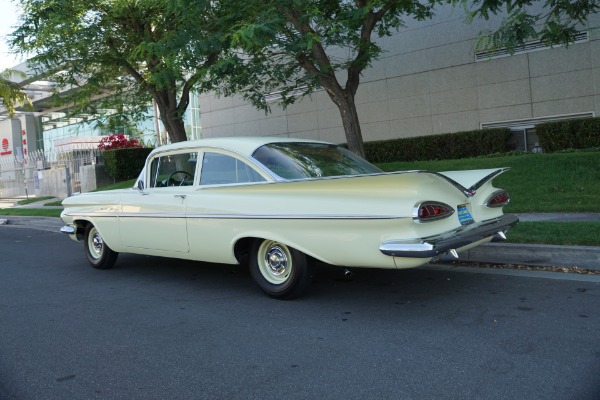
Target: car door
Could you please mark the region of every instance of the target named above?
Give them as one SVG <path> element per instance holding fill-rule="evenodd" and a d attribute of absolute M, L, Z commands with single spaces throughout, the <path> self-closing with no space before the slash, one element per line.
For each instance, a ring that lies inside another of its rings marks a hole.
<path fill-rule="evenodd" d="M 186 210 L 188 198 L 194 188 L 196 173 L 197 153 L 187 150 L 163 154 L 159 153 L 149 161 L 149 167 L 145 179 L 147 185 L 143 191 L 134 191 L 123 199 L 119 221 L 122 244 L 133 249 L 141 249 L 170 252 L 189 252 L 189 247 L 187 235 Z"/>

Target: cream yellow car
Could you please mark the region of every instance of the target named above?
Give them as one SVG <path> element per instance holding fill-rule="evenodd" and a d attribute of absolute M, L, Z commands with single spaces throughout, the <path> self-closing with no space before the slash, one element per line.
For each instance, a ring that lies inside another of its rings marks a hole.
<path fill-rule="evenodd" d="M 253 280 L 270 297 L 288 299 L 300 295 L 310 284 L 315 260 L 338 266 L 360 268 L 407 268 L 420 266 L 447 254 L 454 254 L 492 240 L 505 238 L 505 232 L 519 221 L 514 215 L 503 215 L 503 207 L 510 202 L 507 192 L 492 186 L 492 179 L 508 169 L 497 169 L 443 172 L 413 171 L 385 173 L 342 147 L 325 142 L 295 139 L 236 137 L 183 142 L 157 148 L 150 154 L 135 186 L 128 189 L 80 194 L 64 200 L 62 218 L 67 225 L 60 230 L 76 241 L 83 241 L 85 254 L 93 267 L 106 270 L 114 265 L 119 253 L 133 253 L 228 264 L 248 263 Z"/>

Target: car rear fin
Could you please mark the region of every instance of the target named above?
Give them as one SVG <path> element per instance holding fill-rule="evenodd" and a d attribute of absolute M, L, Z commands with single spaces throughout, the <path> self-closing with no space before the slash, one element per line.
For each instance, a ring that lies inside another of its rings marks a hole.
<path fill-rule="evenodd" d="M 446 171 L 438 173 L 457 183 L 468 190 L 470 192 L 475 192 L 487 182 L 491 180 L 510 169 L 511 168 L 499 168 L 495 169 L 484 169 L 476 170 L 454 171 Z"/>

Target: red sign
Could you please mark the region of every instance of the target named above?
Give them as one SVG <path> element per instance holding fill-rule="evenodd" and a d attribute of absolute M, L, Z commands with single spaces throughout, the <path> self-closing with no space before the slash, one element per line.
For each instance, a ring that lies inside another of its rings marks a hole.
<path fill-rule="evenodd" d="M 13 152 L 8 150 L 9 146 L 9 142 L 7 138 L 3 138 L 2 141 L 2 152 L 0 152 L 1 157 L 2 156 L 7 155 L 13 154 L 11 153 Z"/>

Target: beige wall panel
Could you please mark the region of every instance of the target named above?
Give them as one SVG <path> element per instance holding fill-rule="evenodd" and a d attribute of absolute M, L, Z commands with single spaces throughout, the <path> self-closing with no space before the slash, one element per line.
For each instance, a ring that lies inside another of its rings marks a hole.
<path fill-rule="evenodd" d="M 316 111 L 306 113 L 298 114 L 294 114 L 288 115 L 287 120 L 288 126 L 288 130 L 290 134 L 294 134 L 298 132 L 311 131 L 318 130 L 318 116 Z"/>
<path fill-rule="evenodd" d="M 479 110 L 480 123 L 488 123 L 532 118 L 532 112 L 530 103 L 521 105 L 501 107 L 497 107 Z"/>
<path fill-rule="evenodd" d="M 382 80 L 387 77 L 386 70 L 386 63 L 384 62 L 384 58 L 390 55 L 384 53 L 380 59 L 372 63 L 371 67 L 370 67 L 363 71 L 363 73 L 361 76 L 361 82 L 368 82 Z"/>
<path fill-rule="evenodd" d="M 422 95 L 398 99 L 390 100 L 389 105 L 389 109 L 390 119 L 403 119 L 431 115 L 431 100 L 429 94 Z"/>
<path fill-rule="evenodd" d="M 324 141 L 338 144 L 347 142 L 343 128 L 340 125 L 339 127 L 335 127 L 323 129 L 319 131 L 320 140 Z"/>
<path fill-rule="evenodd" d="M 461 131 L 466 131 L 478 129 L 480 128 L 479 122 L 478 111 L 468 111 L 466 112 L 455 113 L 440 115 L 436 115 L 432 116 L 433 134 L 449 133 Z"/>
<path fill-rule="evenodd" d="M 591 59 L 589 43 L 573 44 L 567 48 L 563 47 L 528 53 L 529 59 L 531 75 L 533 77 L 545 76 L 591 68 Z"/>
<path fill-rule="evenodd" d="M 317 108 L 316 100 L 313 93 L 313 95 L 307 96 L 301 99 L 298 99 L 294 104 L 290 104 L 287 108 L 287 115 L 295 114 L 299 114 L 318 110 Z"/>
<path fill-rule="evenodd" d="M 316 92 L 312 95 L 313 99 L 316 103 L 316 109 L 320 111 L 322 110 L 331 109 L 335 108 L 337 111 L 337 107 L 333 102 L 325 90 L 321 90 Z"/>
<path fill-rule="evenodd" d="M 233 107 L 233 99 L 230 97 L 218 96 L 214 95 L 210 97 L 211 105 L 211 111 L 220 110 L 231 108 Z"/>
<path fill-rule="evenodd" d="M 389 121 L 390 117 L 389 108 L 389 103 L 386 99 L 385 101 L 378 101 L 367 103 L 357 104 L 357 110 L 361 124 L 368 123 L 383 121 Z"/>
<path fill-rule="evenodd" d="M 529 67 L 527 54 L 513 56 L 495 59 L 491 59 L 474 63 L 476 72 L 476 79 L 477 85 L 485 85 L 529 78 Z"/>
<path fill-rule="evenodd" d="M 260 111 L 250 104 L 245 104 L 247 105 L 239 106 L 234 108 L 234 123 L 241 123 L 249 121 L 253 121 L 261 119 L 265 117 L 264 111 Z"/>
<path fill-rule="evenodd" d="M 315 140 L 322 140 L 320 136 L 320 132 L 317 130 L 314 130 L 310 131 L 302 131 L 291 133 L 290 132 L 289 137 L 294 138 L 310 139 Z"/>
<path fill-rule="evenodd" d="M 429 73 L 425 72 L 423 73 L 415 74 L 392 78 L 387 79 L 387 85 L 388 97 L 390 100 L 416 96 L 428 93 L 430 92 Z"/>
<path fill-rule="evenodd" d="M 336 127 L 341 127 L 342 123 L 340 113 L 337 108 L 334 109 L 330 108 L 328 109 L 318 111 L 318 123 L 319 129 L 326 129 Z"/>
<path fill-rule="evenodd" d="M 534 103 L 569 98 L 587 96 L 593 95 L 592 69 L 577 71 L 540 77 L 531 79 L 532 95 Z"/>
<path fill-rule="evenodd" d="M 202 114 L 203 113 L 211 111 L 211 99 L 209 95 L 205 94 L 200 94 L 199 97 L 199 106 Z"/>
<path fill-rule="evenodd" d="M 235 136 L 263 136 L 262 132 L 260 128 L 260 123 L 258 120 L 250 121 L 243 123 L 235 123 Z"/>
<path fill-rule="evenodd" d="M 426 50 L 428 61 L 428 68 L 426 69 L 432 70 L 466 64 L 473 62 L 474 58 L 474 50 L 475 40 L 470 40 L 468 41 L 460 42 L 447 45 Z M 421 72 L 421 70 L 413 72 Z"/>
<path fill-rule="evenodd" d="M 287 119 L 284 115 L 279 117 L 275 117 L 263 119 L 259 120 L 260 128 L 260 136 L 267 136 L 287 134 L 288 132 L 287 123 Z"/>
<path fill-rule="evenodd" d="M 590 60 L 592 67 L 596 68 L 600 68 L 600 29 L 598 29 L 598 33 L 596 35 L 598 36 L 598 40 L 594 40 L 589 42 L 590 54 Z"/>
<path fill-rule="evenodd" d="M 430 72 L 429 77 L 430 87 L 432 92 L 439 92 L 476 86 L 473 78 L 475 75 L 475 64 L 472 63 L 459 66 L 436 70 Z"/>
<path fill-rule="evenodd" d="M 229 125 L 225 125 L 215 126 L 211 128 L 211 132 L 214 137 L 225 137 L 236 136 L 236 125 L 234 124 L 227 124 Z"/>
<path fill-rule="evenodd" d="M 387 80 L 377 80 L 379 81 L 368 82 L 364 82 L 359 85 L 357 92 L 355 96 L 355 100 L 357 104 L 374 102 L 387 100 Z"/>
<path fill-rule="evenodd" d="M 578 113 L 594 111 L 595 105 L 594 96 L 587 96 L 585 97 L 578 97 L 567 99 L 563 99 L 552 101 L 536 103 L 533 104 L 533 116 L 536 117 L 550 116 L 566 114 Z"/>
<path fill-rule="evenodd" d="M 364 141 L 385 140 L 391 138 L 390 127 L 390 121 L 379 121 L 381 122 L 367 123 L 361 123 L 361 128 Z"/>
<path fill-rule="evenodd" d="M 232 107 L 227 109 L 221 109 L 211 112 L 211 116 L 210 118 L 212 127 L 217 127 L 225 125 L 233 124 L 235 121 L 234 110 Z"/>
<path fill-rule="evenodd" d="M 473 110 L 477 110 L 477 93 L 476 88 L 463 88 L 465 89 L 460 89 L 443 92 L 431 93 L 431 111 L 432 115 L 454 113 Z"/>
<path fill-rule="evenodd" d="M 212 126 L 212 112 L 206 111 L 202 111 L 202 109 L 201 108 L 200 115 L 200 125 L 202 129 L 203 130 Z"/>
<path fill-rule="evenodd" d="M 392 120 L 390 124 L 390 139 L 420 136 L 430 135 L 433 133 L 432 118 L 428 116 L 424 117 L 408 118 L 400 120 Z"/>
<path fill-rule="evenodd" d="M 400 76 L 423 72 L 429 69 L 428 65 L 427 50 L 422 50 L 391 57 L 385 59 L 386 65 L 385 67 L 388 79 Z"/>
<path fill-rule="evenodd" d="M 522 79 L 524 80 L 513 81 L 481 86 L 477 88 L 478 94 L 478 105 L 480 109 L 485 109 L 532 103 L 531 102 L 531 97 L 529 81 L 528 79 Z"/>

